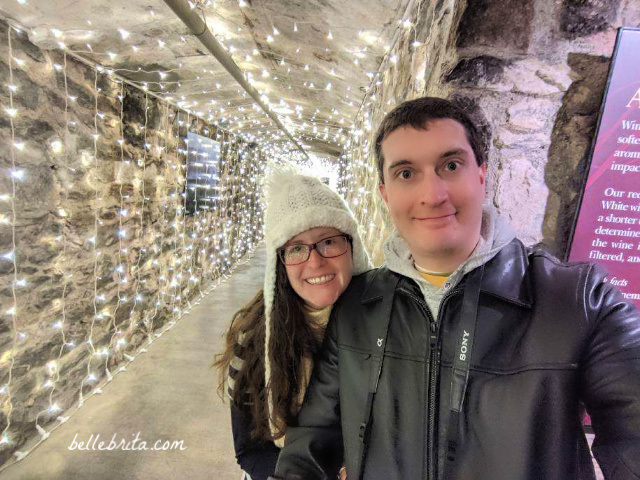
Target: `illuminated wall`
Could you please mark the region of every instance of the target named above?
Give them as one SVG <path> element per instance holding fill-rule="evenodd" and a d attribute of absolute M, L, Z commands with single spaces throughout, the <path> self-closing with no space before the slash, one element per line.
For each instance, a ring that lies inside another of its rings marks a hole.
<path fill-rule="evenodd" d="M 264 146 L 248 143 L 121 80 L 112 70 L 80 64 L 62 50 L 42 51 L 30 43 L 24 33 L 0 25 L 0 97 L 3 108 L 0 124 L 0 304 L 0 402 L 1 460 L 22 455 L 20 448 L 29 437 L 46 438 L 51 430 L 64 421 L 110 381 L 172 325 L 256 246 L 262 236 L 262 195 L 260 183 L 264 167 Z M 198 159 L 200 171 L 216 170 L 216 188 L 200 190 L 196 214 L 186 214 L 185 182 L 189 149 L 198 147 L 186 141 L 187 131 L 222 142 L 220 156 L 209 159 L 205 151 Z"/>

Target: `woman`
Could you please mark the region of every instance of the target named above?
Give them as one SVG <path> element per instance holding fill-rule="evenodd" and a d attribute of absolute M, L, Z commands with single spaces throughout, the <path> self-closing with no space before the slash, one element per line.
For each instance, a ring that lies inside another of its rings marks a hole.
<path fill-rule="evenodd" d="M 226 388 L 231 399 L 232 425 L 237 461 L 250 480 L 265 480 L 273 473 L 287 427 L 298 413 L 309 381 L 314 357 L 322 342 L 331 307 L 350 282 L 352 275 L 362 273 L 371 267 L 359 235 L 354 217 L 342 199 L 318 179 L 285 171 L 278 171 L 271 175 L 267 187 L 265 219 L 265 239 L 267 255 L 264 288 L 243 308 L 234 315 L 231 326 L 226 335 L 226 348 L 214 365 L 220 368 L 220 391 Z"/>

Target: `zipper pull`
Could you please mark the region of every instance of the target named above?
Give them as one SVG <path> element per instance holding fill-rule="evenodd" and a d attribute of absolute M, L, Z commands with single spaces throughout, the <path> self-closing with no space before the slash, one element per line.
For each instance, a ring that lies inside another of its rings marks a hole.
<path fill-rule="evenodd" d="M 437 341 L 437 337 L 436 330 L 437 332 L 437 327 L 435 322 L 430 322 L 429 329 L 430 327 L 430 347 L 432 350 L 436 348 Z"/>

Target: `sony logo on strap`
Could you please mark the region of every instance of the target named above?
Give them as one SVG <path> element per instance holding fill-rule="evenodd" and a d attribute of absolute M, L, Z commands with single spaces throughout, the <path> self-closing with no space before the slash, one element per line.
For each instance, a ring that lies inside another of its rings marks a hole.
<path fill-rule="evenodd" d="M 465 329 L 463 332 L 462 343 L 461 343 L 459 359 L 462 361 L 466 361 L 466 356 L 468 349 L 468 340 L 469 334 Z"/>

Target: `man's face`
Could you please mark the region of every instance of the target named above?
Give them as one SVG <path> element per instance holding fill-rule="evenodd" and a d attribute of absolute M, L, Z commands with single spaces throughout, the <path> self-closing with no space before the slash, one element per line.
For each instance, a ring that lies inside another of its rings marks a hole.
<path fill-rule="evenodd" d="M 455 270 L 472 252 L 479 239 L 485 190 L 486 163 L 479 167 L 462 125 L 452 119 L 441 119 L 428 122 L 424 131 L 407 126 L 399 128 L 387 136 L 381 144 L 384 161 L 383 168 L 384 182 L 379 185 L 380 192 L 398 231 L 408 244 L 415 261 L 418 265 L 433 271 L 448 272 Z"/>

